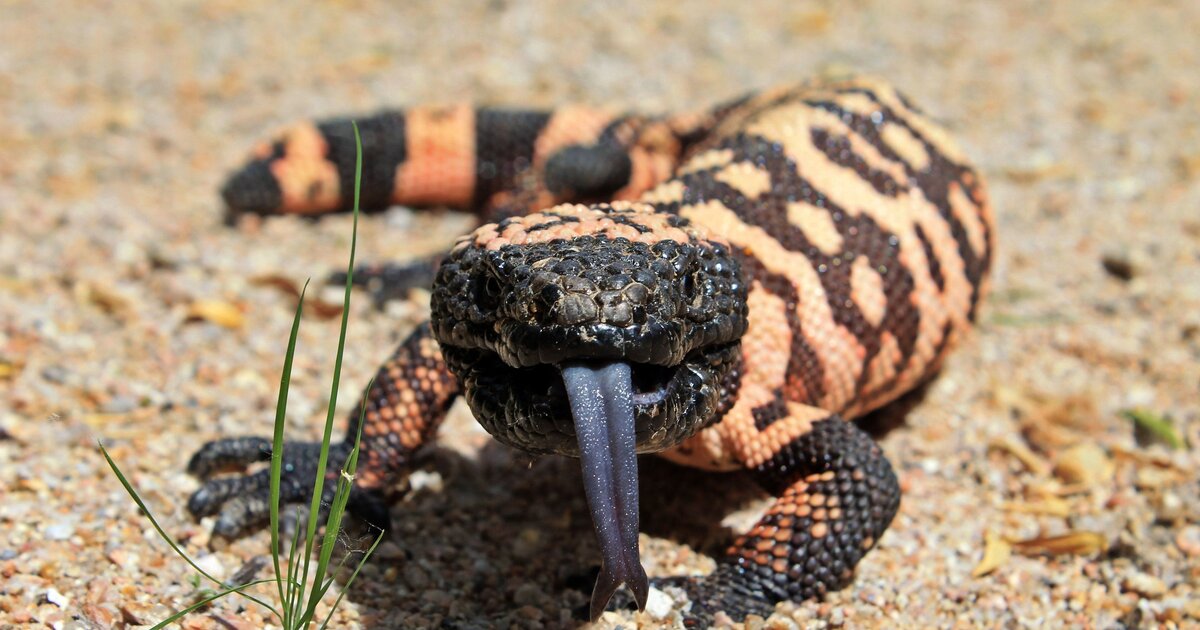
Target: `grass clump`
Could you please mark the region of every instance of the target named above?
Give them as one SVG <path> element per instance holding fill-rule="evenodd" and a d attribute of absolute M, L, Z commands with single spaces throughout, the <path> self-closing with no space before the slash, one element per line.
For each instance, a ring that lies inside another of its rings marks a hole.
<path fill-rule="evenodd" d="M 236 593 L 266 608 L 286 630 L 306 628 L 316 622 L 316 608 L 333 584 L 332 555 L 350 494 L 358 460 L 365 404 L 360 412 L 358 431 L 354 446 L 337 478 L 337 486 L 325 522 L 325 529 L 315 563 L 313 557 L 326 474 L 346 337 L 357 236 L 362 166 L 361 139 L 357 124 L 353 124 L 356 146 L 355 182 L 353 212 L 353 228 L 338 345 L 322 442 L 306 526 L 301 528 L 298 524 L 287 552 L 286 574 L 283 564 L 283 545 L 281 540 L 280 497 L 287 401 L 294 355 L 307 284 L 302 291 L 293 320 L 281 378 L 274 425 L 270 471 L 270 518 L 271 552 L 275 577 L 229 586 L 208 573 L 193 561 L 164 530 L 101 443 L 98 447 L 116 476 L 163 540 L 201 576 L 219 588 L 206 591 L 200 600 L 155 625 L 155 629 L 162 628 L 222 597 Z M 382 531 L 359 561 L 319 627 L 325 628 L 362 567 L 382 540 Z M 259 584 L 275 584 L 278 601 L 274 604 L 245 591 Z"/>

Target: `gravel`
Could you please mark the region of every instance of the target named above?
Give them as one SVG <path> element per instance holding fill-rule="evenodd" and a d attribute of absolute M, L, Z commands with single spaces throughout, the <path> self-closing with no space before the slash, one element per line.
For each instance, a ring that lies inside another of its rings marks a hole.
<path fill-rule="evenodd" d="M 313 5 L 68 1 L 0 3 L 0 346 L 0 627 L 118 627 L 153 623 L 196 600 L 194 572 L 162 543 L 98 456 L 101 439 L 168 532 L 210 568 L 243 566 L 270 545 L 265 531 L 233 542 L 211 538 L 212 519 L 191 520 L 184 503 L 198 483 L 183 472 L 190 452 L 214 436 L 268 433 L 294 299 L 255 277 L 321 278 L 344 264 L 351 230 L 347 217 L 223 226 L 217 190 L 223 176 L 270 130 L 297 119 L 423 102 L 459 100 L 544 106 L 578 100 L 641 109 L 700 108 L 753 88 L 835 69 L 886 75 L 953 131 L 987 176 L 999 219 L 999 257 L 981 325 L 919 401 L 867 421 L 896 467 L 906 494 L 899 515 L 850 586 L 820 602 L 781 605 L 769 620 L 748 619 L 745 627 L 1196 627 L 1200 566 L 1200 281 L 1200 72 L 1200 3 L 867 1 L 851 3 L 599 3 L 587 7 L 519 1 L 408 3 L 361 0 Z M 334 627 L 571 628 L 589 598 L 597 557 L 575 463 L 548 458 L 531 462 L 490 442 L 461 405 L 455 407 L 418 483 L 393 506 L 393 534 L 334 616 Z M 714 476 L 645 460 L 643 558 L 651 576 L 708 572 L 714 556 L 767 505 L 741 475 Z M 339 407 L 345 414 L 390 348 L 427 314 L 427 293 L 379 312 L 355 296 Z M 363 219 L 359 259 L 376 261 L 432 255 L 473 223 L 460 213 L 396 210 Z M 293 435 L 318 435 L 337 334 L 337 321 L 310 316 L 302 326 L 292 386 Z M 1100 533 L 1109 550 L 1011 556 L 1003 565 L 974 578 L 987 535 L 1016 543 L 1084 531 Z M 187 618 L 184 628 L 255 628 L 269 621 L 262 608 L 229 598 Z M 1188 447 L 1139 441 L 1121 411 L 1134 406 L 1168 419 Z M 648 613 L 606 612 L 598 627 L 673 627 L 678 612 L 656 596 Z M 1079 453 L 1105 465 L 1104 475 L 1078 474 Z"/>

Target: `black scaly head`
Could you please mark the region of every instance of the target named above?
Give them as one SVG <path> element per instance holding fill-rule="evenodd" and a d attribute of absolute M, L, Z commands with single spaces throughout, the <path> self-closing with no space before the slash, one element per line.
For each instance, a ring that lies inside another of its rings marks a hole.
<path fill-rule="evenodd" d="M 737 264 L 726 245 L 710 238 L 678 216 L 656 212 L 646 204 L 567 206 L 484 226 L 462 239 L 439 269 L 432 294 L 432 327 L 449 367 L 457 376 L 477 420 L 501 442 L 532 453 L 556 453 L 581 458 L 586 496 L 603 557 L 602 570 L 592 597 L 591 614 L 597 618 L 622 582 L 631 589 L 640 608 L 645 605 L 649 585 L 638 554 L 638 494 L 636 453 L 657 451 L 674 446 L 716 419 L 719 401 L 728 396 L 727 377 L 740 358 L 739 341 L 746 328 L 746 290 Z"/>

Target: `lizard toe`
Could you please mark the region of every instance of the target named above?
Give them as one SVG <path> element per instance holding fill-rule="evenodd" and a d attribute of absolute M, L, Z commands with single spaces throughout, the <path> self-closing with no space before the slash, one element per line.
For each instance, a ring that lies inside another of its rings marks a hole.
<path fill-rule="evenodd" d="M 685 593 L 691 606 L 685 604 L 682 616 L 685 627 L 708 627 L 716 623 L 716 615 L 723 613 L 733 620 L 741 620 L 752 614 L 766 618 L 774 611 L 774 605 L 761 594 L 742 587 L 742 581 L 735 575 L 737 568 L 722 564 L 712 574 L 705 576 L 681 576 L 656 579 L 651 582 L 655 588 L 666 591 L 676 589 Z"/>
<path fill-rule="evenodd" d="M 267 493 L 269 497 L 269 485 L 270 481 L 268 471 L 262 471 L 253 474 L 209 480 L 188 499 L 188 510 L 197 517 L 209 516 L 223 510 L 225 505 L 236 497 Z"/>
<path fill-rule="evenodd" d="M 264 524 L 269 520 L 270 512 L 270 498 L 260 493 L 235 496 L 223 504 L 216 522 L 213 528 L 213 533 L 219 536 L 227 538 L 233 538 L 241 535 L 253 527 Z"/>
<path fill-rule="evenodd" d="M 219 471 L 226 469 L 243 467 L 251 463 L 268 460 L 271 452 L 271 441 L 261 437 L 237 437 L 214 440 L 203 445 L 191 458 L 187 467 L 188 473 L 201 478 L 206 478 Z"/>
<path fill-rule="evenodd" d="M 188 500 L 188 509 L 196 517 L 219 515 L 213 531 L 219 535 L 229 537 L 238 536 L 253 527 L 265 523 L 269 518 L 271 502 L 269 469 L 208 480 Z M 263 438 L 232 438 L 208 443 L 192 459 L 188 470 L 202 478 L 218 470 L 271 459 L 271 443 Z M 290 442 L 285 444 L 280 478 L 279 501 L 281 505 L 306 502 L 311 498 L 320 452 L 320 443 Z M 350 450 L 343 444 L 331 445 L 327 461 L 326 478 L 322 493 L 322 503 L 329 504 L 336 490 L 336 477 Z M 359 503 L 369 505 L 368 499 L 361 499 L 351 505 L 352 512 Z M 368 494 L 357 490 L 351 494 L 352 502 L 356 494 Z M 386 508 L 374 508 L 377 515 L 380 509 L 386 514 Z"/>

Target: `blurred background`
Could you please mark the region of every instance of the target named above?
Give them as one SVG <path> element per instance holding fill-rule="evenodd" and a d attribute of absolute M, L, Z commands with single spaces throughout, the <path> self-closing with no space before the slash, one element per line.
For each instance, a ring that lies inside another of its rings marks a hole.
<path fill-rule="evenodd" d="M 456 101 L 546 107 L 577 101 L 650 111 L 699 108 L 760 87 L 831 71 L 884 75 L 954 134 L 988 179 L 1000 226 L 994 291 L 977 334 L 956 353 L 925 397 L 894 420 L 873 425 L 907 492 L 900 515 L 849 588 L 821 602 L 782 607 L 769 626 L 885 627 L 1071 625 L 1139 627 L 1199 624 L 1200 524 L 1196 479 L 1200 441 L 1200 49 L 1200 2 L 946 2 L 930 0 L 819 2 L 394 2 L 352 1 L 318 3 L 5 1 L 0 4 L 0 428 L 0 624 L 91 628 L 151 623 L 194 600 L 191 571 L 153 535 L 94 450 L 102 437 L 165 525 L 206 568 L 226 578 L 267 549 L 264 533 L 233 542 L 209 539 L 210 521 L 193 522 L 183 507 L 196 482 L 183 472 L 191 451 L 216 436 L 269 433 L 275 390 L 295 298 L 285 289 L 344 265 L 351 230 L 347 217 L 222 225 L 218 186 L 255 143 L 291 121 L 428 102 Z M 596 553 L 574 462 L 526 460 L 491 445 L 460 405 L 393 515 L 395 530 L 334 623 L 370 627 L 569 627 L 590 591 Z M 749 525 L 766 503 L 739 481 L 645 463 L 643 559 L 651 576 L 706 571 L 734 532 Z M 428 310 L 426 292 L 378 311 L 356 296 L 339 407 L 349 412 L 369 375 Z M 399 260 L 438 252 L 474 223 L 465 214 L 395 209 L 362 221 L 359 261 Z M 326 399 L 338 324 L 314 310 L 302 329 L 292 395 L 293 435 L 315 436 Z M 978 570 L 988 532 L 1018 540 L 1083 532 L 1099 534 L 1107 547 L 1018 554 L 988 571 Z M 263 613 L 230 600 L 189 618 L 188 628 L 258 626 Z M 670 625 L 671 616 L 614 612 L 599 625 Z M 1170 437 L 1146 431 L 1120 413 L 1142 409 L 1168 424 Z"/>

